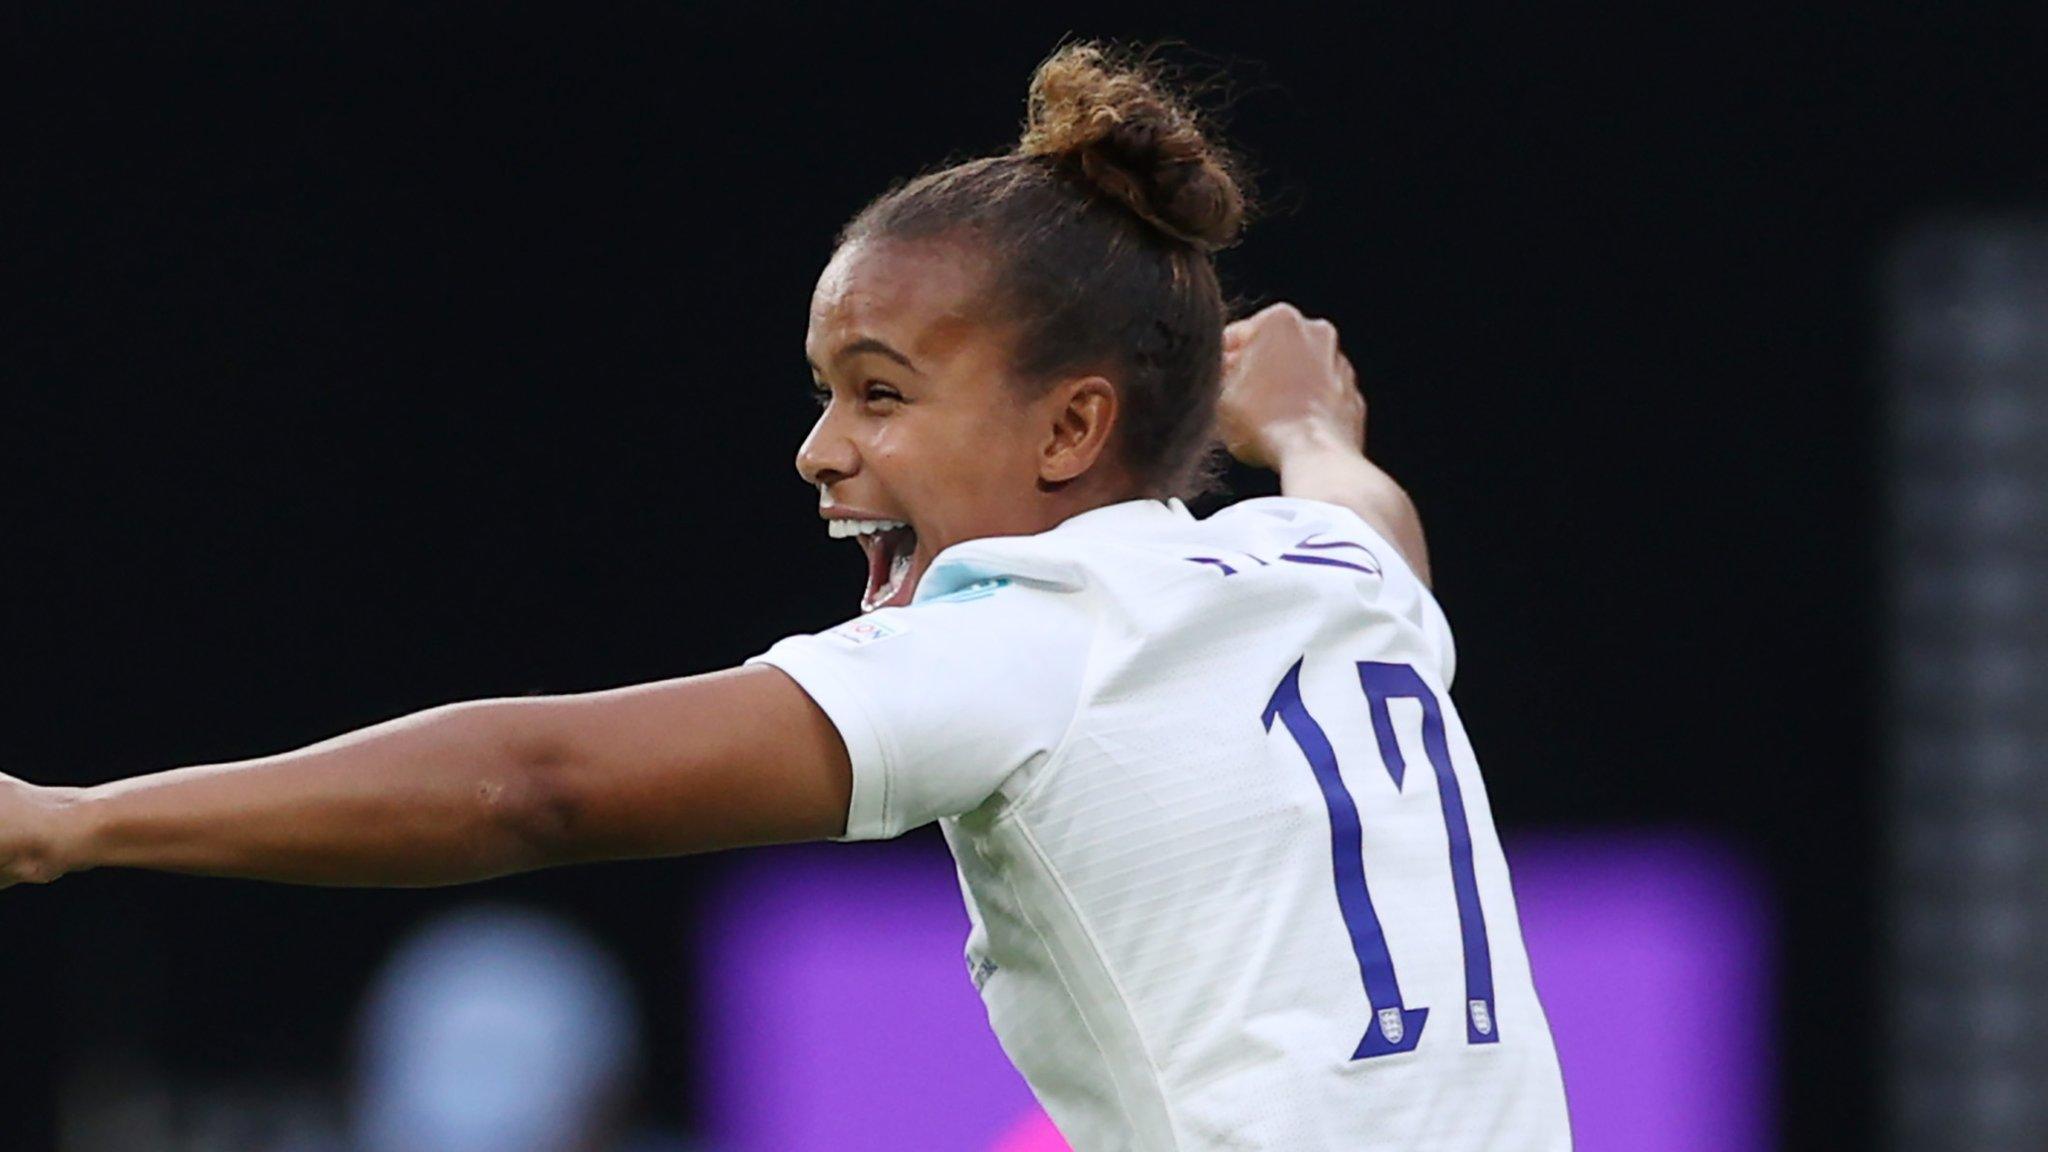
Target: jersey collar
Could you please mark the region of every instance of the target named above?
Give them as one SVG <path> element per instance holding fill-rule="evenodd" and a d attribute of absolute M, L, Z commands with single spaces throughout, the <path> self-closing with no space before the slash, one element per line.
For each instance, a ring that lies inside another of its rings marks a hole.
<path fill-rule="evenodd" d="M 1122 534 L 1134 528 L 1171 522 L 1193 522 L 1194 518 L 1180 498 L 1171 497 L 1163 499 L 1142 498 L 1106 505 L 1074 515 L 1048 531 L 1064 534 Z"/>
<path fill-rule="evenodd" d="M 1088 577 L 1082 566 L 1069 557 L 1061 555 L 1059 549 L 1034 549 L 1029 542 L 1054 537 L 1129 537 L 1135 533 L 1179 523 L 1194 523 L 1194 518 L 1179 498 L 1129 500 L 1082 512 L 1034 537 L 985 537 L 955 545 L 940 552 L 922 578 L 911 602 L 918 603 L 972 591 L 979 585 L 997 586 L 1012 578 L 1048 587 L 1074 589 L 1086 585 Z"/>

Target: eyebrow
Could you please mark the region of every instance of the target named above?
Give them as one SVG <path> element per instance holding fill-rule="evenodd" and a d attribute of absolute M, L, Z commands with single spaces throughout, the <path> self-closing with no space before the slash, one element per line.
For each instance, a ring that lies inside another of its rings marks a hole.
<path fill-rule="evenodd" d="M 913 372 L 918 372 L 916 365 L 905 355 L 879 339 L 868 337 L 854 341 L 839 349 L 833 359 L 840 360 L 860 354 L 876 354 L 894 362 Z M 814 361 L 808 361 L 814 373 L 820 370 Z"/>

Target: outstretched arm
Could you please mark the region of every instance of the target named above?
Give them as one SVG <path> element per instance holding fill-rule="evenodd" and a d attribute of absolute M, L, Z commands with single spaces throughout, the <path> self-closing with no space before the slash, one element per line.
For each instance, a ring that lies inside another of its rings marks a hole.
<path fill-rule="evenodd" d="M 1403 489 L 1364 454 L 1366 404 L 1358 388 L 1355 371 L 1340 349 L 1336 327 L 1325 320 L 1307 318 L 1290 304 L 1276 304 L 1226 327 L 1224 386 L 1219 412 L 1219 433 L 1234 457 L 1247 464 L 1278 471 L 1284 495 L 1333 503 L 1352 510 L 1395 545 L 1426 585 L 1430 579 L 1426 544 L 1417 510 Z"/>
<path fill-rule="evenodd" d="M 847 752 L 831 722 L 790 678 L 771 667 L 747 668 L 589 694 L 480 701 L 435 708 L 274 757 L 161 772 L 88 788 L 40 788 L 0 775 L 0 888 L 106 865 L 328 885 L 424 886 L 457 883 L 577 861 L 664 856 L 749 844 L 827 838 L 844 830 L 851 784 Z"/>

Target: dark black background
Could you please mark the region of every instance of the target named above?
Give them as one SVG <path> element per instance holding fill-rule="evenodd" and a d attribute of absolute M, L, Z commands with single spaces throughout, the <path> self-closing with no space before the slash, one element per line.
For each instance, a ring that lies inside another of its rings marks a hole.
<path fill-rule="evenodd" d="M 1625 824 L 1698 826 L 1730 837 L 1773 877 L 1782 941 L 1778 1003 L 1727 1007 L 1775 1021 L 1787 1148 L 1866 1147 L 1880 1132 L 1880 444 L 1879 279 L 1888 246 L 1919 219 L 2037 204 L 2048 189 L 2043 21 L 2023 6 L 1710 5 L 1683 14 L 1502 5 L 1359 8 L 1183 3 L 1149 13 L 997 5 L 961 10 L 664 6 L 19 5 L 0 18 L 6 109 L 0 140 L 6 583 L 0 771 L 68 784 L 278 750 L 430 704 L 484 695 L 581 689 L 713 669 L 854 611 L 861 561 L 821 531 L 790 461 L 810 414 L 800 348 L 808 290 L 840 222 L 894 178 L 1011 140 L 1029 68 L 1065 34 L 1187 40 L 1234 79 L 1229 125 L 1261 172 L 1270 212 L 1222 266 L 1246 301 L 1286 298 L 1338 321 L 1373 399 L 1373 449 L 1418 497 L 1461 652 L 1459 692 L 1505 832 Z M 91 1051 L 129 1051 L 187 1076 L 326 1073 L 367 971 L 398 930 L 462 894 L 342 892 L 102 872 L 0 897 L 0 1146 L 44 1146 L 61 1075 Z M 488 894 L 563 908 L 628 951 L 657 1018 L 656 1113 L 688 1122 L 689 917 L 713 860 L 601 867 L 494 883 Z"/>

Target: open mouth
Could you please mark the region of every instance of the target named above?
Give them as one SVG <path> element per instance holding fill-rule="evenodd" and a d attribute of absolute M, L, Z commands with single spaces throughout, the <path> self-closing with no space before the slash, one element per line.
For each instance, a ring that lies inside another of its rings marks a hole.
<path fill-rule="evenodd" d="M 832 522 L 830 528 L 833 536 L 854 536 L 863 551 L 868 563 L 867 584 L 860 603 L 863 612 L 906 603 L 913 589 L 912 577 L 917 537 L 914 529 L 904 522 L 880 520 L 841 520 Z"/>

